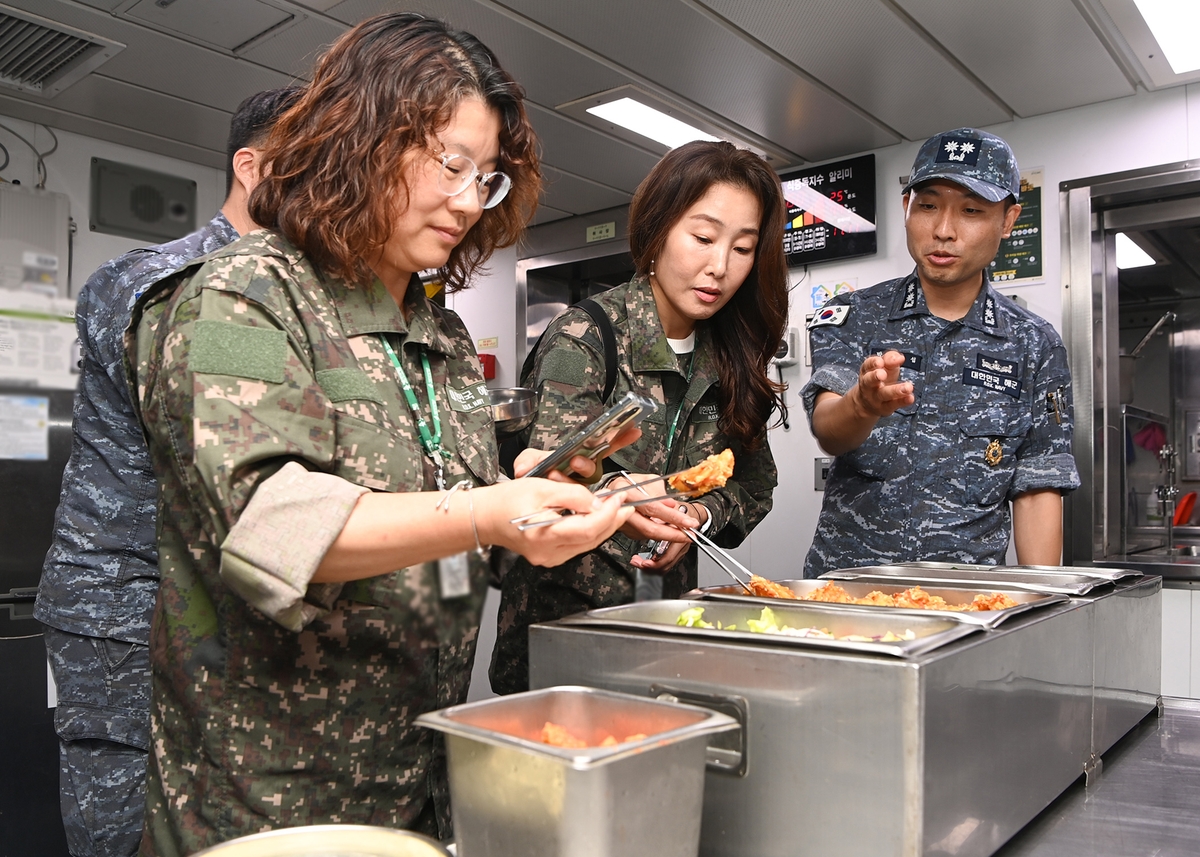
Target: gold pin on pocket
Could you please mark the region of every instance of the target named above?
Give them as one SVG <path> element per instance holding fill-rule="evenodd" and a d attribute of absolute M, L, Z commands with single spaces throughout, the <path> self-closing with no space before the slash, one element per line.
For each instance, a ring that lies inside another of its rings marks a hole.
<path fill-rule="evenodd" d="M 995 467 L 1001 462 L 1003 455 L 1002 448 L 998 440 L 992 439 L 986 448 L 984 454 L 984 460 L 990 466 Z"/>

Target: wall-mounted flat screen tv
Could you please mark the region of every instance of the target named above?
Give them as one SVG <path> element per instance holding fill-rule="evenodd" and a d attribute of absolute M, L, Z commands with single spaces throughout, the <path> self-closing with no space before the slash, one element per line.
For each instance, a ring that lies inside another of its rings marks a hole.
<path fill-rule="evenodd" d="M 780 175 L 787 204 L 787 221 L 784 234 L 784 245 L 789 267 L 872 254 L 877 251 L 876 228 L 876 189 L 875 156 L 870 154 L 822 165 L 786 171 Z"/>

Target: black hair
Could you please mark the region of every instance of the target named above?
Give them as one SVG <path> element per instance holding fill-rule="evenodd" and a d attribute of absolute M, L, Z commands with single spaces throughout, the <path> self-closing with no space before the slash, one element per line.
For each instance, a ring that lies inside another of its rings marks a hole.
<path fill-rule="evenodd" d="M 232 117 L 227 142 L 226 181 L 226 197 L 231 190 L 234 176 L 232 159 L 240 148 L 260 146 L 279 117 L 296 102 L 302 90 L 298 87 L 285 87 L 259 92 L 248 97 L 240 103 Z"/>

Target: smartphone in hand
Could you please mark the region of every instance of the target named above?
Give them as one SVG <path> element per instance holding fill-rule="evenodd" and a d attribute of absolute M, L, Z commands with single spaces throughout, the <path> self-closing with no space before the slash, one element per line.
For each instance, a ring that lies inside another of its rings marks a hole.
<path fill-rule="evenodd" d="M 629 426 L 639 424 L 644 417 L 657 409 L 657 402 L 629 391 L 623 398 L 578 432 L 573 435 L 526 474 L 526 476 L 544 477 L 556 469 L 565 474 L 569 473 L 570 463 L 575 456 L 582 456 L 594 461 L 604 456 L 609 449 L 613 439 Z"/>

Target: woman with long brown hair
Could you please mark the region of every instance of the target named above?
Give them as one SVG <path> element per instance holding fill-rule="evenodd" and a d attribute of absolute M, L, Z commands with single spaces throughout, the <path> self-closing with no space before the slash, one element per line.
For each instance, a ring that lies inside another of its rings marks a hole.
<path fill-rule="evenodd" d="M 412 722 L 419 713 L 464 701 L 487 580 L 485 546 L 495 543 L 551 566 L 600 543 L 630 514 L 576 486 L 529 478 L 501 484 L 486 387 L 470 337 L 457 316 L 427 300 L 418 271 L 440 268 L 450 289 L 462 288 L 494 249 L 518 239 L 539 194 L 538 162 L 520 90 L 478 39 L 416 14 L 392 14 L 370 19 L 344 34 L 323 58 L 300 101 L 278 121 L 263 151 L 264 178 L 251 196 L 250 216 L 264 227 L 158 285 L 139 301 L 127 347 L 160 488 L 159 549 L 162 584 L 152 628 L 152 746 L 143 855 L 180 855 L 262 829 L 318 823 L 360 823 L 409 828 L 447 839 L 451 833 L 442 743 Z M 520 533 L 508 521 L 514 510 L 547 507 L 587 511 L 551 528 Z"/>
<path fill-rule="evenodd" d="M 634 474 L 668 474 L 730 447 L 737 465 L 728 485 L 690 502 L 646 504 L 603 546 L 556 568 L 536 569 L 518 557 L 505 571 L 491 676 L 494 691 L 513 693 L 528 687 L 528 626 L 568 614 L 633 601 L 636 572 L 662 576 L 662 596 L 673 597 L 696 585 L 697 553 L 677 524 L 698 527 L 724 547 L 736 547 L 769 510 L 777 472 L 765 437 L 772 414 L 783 409 L 782 388 L 766 374 L 788 318 L 787 272 L 782 239 L 785 210 L 779 178 L 759 156 L 726 143 L 694 142 L 673 149 L 655 166 L 636 191 L 629 210 L 629 237 L 637 278 L 596 297 L 615 333 L 618 370 L 608 402 L 631 390 L 654 399 L 660 408 L 642 424 L 642 438 L 607 460 Z M 550 323 L 523 383 L 540 391 L 538 416 L 527 437 L 530 447 L 549 449 L 603 409 L 606 381 L 604 338 L 595 321 L 582 309 L 572 307 Z M 648 538 L 660 546 L 648 556 L 637 555 Z"/>

